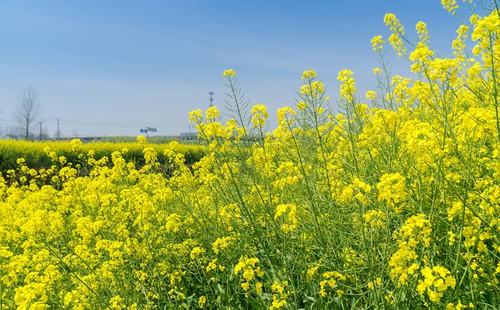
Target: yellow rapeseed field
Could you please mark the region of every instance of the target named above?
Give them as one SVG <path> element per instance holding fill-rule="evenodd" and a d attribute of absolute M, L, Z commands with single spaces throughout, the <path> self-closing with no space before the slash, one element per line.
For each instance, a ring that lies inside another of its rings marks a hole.
<path fill-rule="evenodd" d="M 0 140 L 0 171 L 5 171 L 16 168 L 17 164 L 17 159 L 22 157 L 30 168 L 50 168 L 54 163 L 55 157 L 64 157 L 64 164 L 69 163 L 80 166 L 85 165 L 85 159 L 90 151 L 92 156 L 99 159 L 105 156 L 110 157 L 114 151 L 120 151 L 127 161 L 132 161 L 139 165 L 144 162 L 143 153 L 144 146 L 140 143 L 124 142 L 91 142 L 83 143 L 77 139 L 70 141 L 28 141 Z M 181 144 L 171 140 L 169 147 L 177 152 L 182 153 L 185 157 L 187 165 L 198 161 L 206 152 L 202 146 L 194 144 Z M 160 155 L 158 159 L 162 164 L 164 161 L 162 152 L 166 144 L 150 144 Z"/>
<path fill-rule="evenodd" d="M 407 38 L 405 29 L 393 13 L 383 18 L 391 33 L 387 40 L 397 54 L 408 59 L 413 77 L 390 76 L 385 61 L 387 47 L 382 36 L 373 37 L 372 45 L 382 64 L 373 70 L 378 82 L 376 89 L 359 96 L 351 70 L 339 71 L 340 88 L 336 114 L 321 80 L 313 70 L 304 71 L 297 105 L 277 110 L 277 128 L 267 131 L 269 112 L 264 104 L 248 107 L 241 101 L 237 73 L 230 69 L 223 73 L 233 105 L 234 118 L 223 122 L 219 108 L 192 111 L 189 116 L 204 143 L 205 157 L 189 166 L 173 144 L 160 150 L 139 138 L 144 164 L 127 161 L 119 149 L 110 156 L 97 159 L 89 149 L 82 158 L 87 173 L 80 173 L 81 166 L 70 165 L 54 151 L 54 166 L 48 169 L 30 169 L 22 158 L 17 161 L 17 168 L 0 175 L 0 309 L 176 309 L 183 308 L 266 309 L 333 309 L 340 308 L 435 309 L 500 308 L 499 276 L 500 272 L 500 140 L 499 103 L 500 13 L 494 0 L 457 29 L 452 58 L 443 58 L 430 48 L 427 27 L 422 21 L 415 26 L 419 41 L 413 44 Z M 456 0 L 442 0 L 443 6 L 454 15 L 459 5 Z M 171 170 L 166 173 L 157 159 L 162 155 Z"/>

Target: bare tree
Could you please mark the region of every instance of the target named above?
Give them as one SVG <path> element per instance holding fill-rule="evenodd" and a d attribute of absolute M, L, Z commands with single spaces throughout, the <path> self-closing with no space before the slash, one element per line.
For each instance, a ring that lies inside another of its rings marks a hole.
<path fill-rule="evenodd" d="M 38 117 L 39 112 L 39 108 L 37 92 L 34 88 L 30 86 L 30 87 L 23 89 L 21 93 L 18 97 L 18 103 L 16 111 L 16 118 L 18 125 L 21 129 L 23 135 L 26 140 L 29 139 L 31 131 Z"/>

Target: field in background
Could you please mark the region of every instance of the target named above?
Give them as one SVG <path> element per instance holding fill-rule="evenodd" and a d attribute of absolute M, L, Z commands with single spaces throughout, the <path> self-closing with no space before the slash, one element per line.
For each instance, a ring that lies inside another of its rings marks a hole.
<path fill-rule="evenodd" d="M 7 140 L 0 140 L 0 171 L 5 171 L 16 168 L 18 158 L 24 158 L 27 165 L 31 168 L 48 168 L 54 163 L 50 153 L 54 151 L 57 156 L 64 156 L 67 162 L 75 164 L 80 163 L 83 157 L 86 157 L 91 150 L 94 155 L 94 158 L 99 159 L 105 156 L 111 158 L 111 154 L 116 151 L 124 151 L 123 156 L 126 160 L 141 165 L 145 162 L 143 153 L 144 145 L 137 142 L 91 142 L 87 143 L 75 142 L 80 140 L 66 141 L 54 141 L 46 142 Z M 157 152 L 159 162 L 164 162 L 164 157 L 163 152 L 167 146 L 175 151 L 184 155 L 187 164 L 191 165 L 201 159 L 205 152 L 202 146 L 194 144 L 183 144 L 171 141 L 168 143 L 156 143 L 148 144 L 148 147 L 154 148 Z"/>
<path fill-rule="evenodd" d="M 171 142 L 176 141 L 183 144 L 195 144 L 198 142 L 196 138 L 196 133 L 190 133 L 189 135 L 177 136 L 151 136 L 147 137 L 148 143 L 159 144 L 163 144 Z M 78 139 L 88 142 L 136 142 L 136 136 L 104 136 L 102 137 L 79 137 Z M 70 141 L 73 138 L 69 138 L 64 140 Z"/>

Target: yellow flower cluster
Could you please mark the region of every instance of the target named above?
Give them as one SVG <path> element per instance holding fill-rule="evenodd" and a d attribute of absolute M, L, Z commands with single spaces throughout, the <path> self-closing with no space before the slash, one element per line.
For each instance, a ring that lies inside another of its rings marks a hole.
<path fill-rule="evenodd" d="M 449 288 L 454 288 L 456 284 L 455 279 L 451 276 L 449 271 L 445 268 L 441 266 L 435 266 L 431 268 L 427 267 L 422 268 L 421 273 L 423 277 L 423 280 L 419 280 L 417 290 L 421 295 L 426 293 L 429 298 L 431 302 L 439 302 L 443 295 L 445 291 Z"/>
<path fill-rule="evenodd" d="M 303 96 L 319 97 L 324 93 L 325 89 L 323 82 L 319 81 L 313 81 L 300 87 L 300 94 L 305 95 Z"/>
<path fill-rule="evenodd" d="M 368 227 L 377 228 L 383 228 L 386 222 L 386 215 L 383 211 L 377 210 L 368 210 L 363 216 L 363 218 L 365 223 Z"/>
<path fill-rule="evenodd" d="M 283 282 L 274 282 L 271 287 L 273 294 L 273 301 L 270 307 L 268 308 L 271 310 L 276 310 L 285 308 L 287 304 L 287 295 L 285 291 L 286 285 L 287 287 L 287 282 L 285 281 Z"/>
<path fill-rule="evenodd" d="M 229 247 L 235 240 L 235 238 L 233 237 L 223 237 L 216 239 L 212 244 L 212 248 L 215 254 L 218 254 Z"/>
<path fill-rule="evenodd" d="M 375 101 L 377 99 L 377 95 L 376 91 L 372 90 L 370 90 L 366 92 L 365 96 L 368 100 L 373 101 Z"/>
<path fill-rule="evenodd" d="M 302 80 L 304 80 L 306 81 L 315 79 L 317 77 L 317 73 L 313 70 L 312 69 L 308 70 L 305 70 L 302 75 Z"/>
<path fill-rule="evenodd" d="M 232 78 L 236 77 L 236 71 L 232 69 L 228 69 L 223 72 L 223 77 L 228 78 Z"/>
<path fill-rule="evenodd" d="M 319 293 L 321 297 L 325 297 L 329 294 L 328 293 L 327 289 L 334 289 L 337 295 L 341 297 L 344 293 L 339 287 L 338 282 L 341 281 L 345 281 L 346 277 L 342 274 L 336 271 L 327 271 L 329 272 L 324 272 L 322 275 L 323 280 L 319 282 L 320 291 Z"/>
<path fill-rule="evenodd" d="M 391 13 L 387 13 L 384 17 L 384 22 L 391 32 L 388 40 L 393 49 L 397 52 L 398 56 L 402 56 L 406 54 L 406 48 L 403 41 L 403 38 L 405 34 L 405 30 L 403 26 L 395 14 Z"/>
<path fill-rule="evenodd" d="M 234 273 L 237 274 L 242 273 L 243 282 L 241 283 L 241 287 L 246 293 L 250 293 L 251 286 L 255 283 L 254 287 L 257 294 L 262 294 L 262 283 L 257 280 L 265 275 L 264 274 L 263 270 L 256 265 L 259 263 L 259 259 L 255 258 L 241 257 L 237 263 L 234 268 Z"/>
<path fill-rule="evenodd" d="M 380 181 L 377 185 L 378 196 L 378 200 L 384 202 L 388 205 L 392 207 L 402 202 L 406 199 L 407 194 L 405 188 L 405 178 L 401 174 L 397 173 L 393 173 L 391 174 L 384 174 L 380 179 Z"/>
<path fill-rule="evenodd" d="M 457 4 L 456 0 L 441 0 L 441 3 L 444 8 L 448 11 L 453 14 L 455 14 L 455 12 L 458 8 L 458 4 Z"/>
<path fill-rule="evenodd" d="M 429 33 L 427 28 L 427 24 L 424 22 L 420 21 L 416 24 L 415 28 L 418 35 L 419 39 L 421 43 L 425 44 L 428 42 L 429 38 Z"/>
<path fill-rule="evenodd" d="M 264 127 L 266 121 L 269 116 L 269 114 L 265 105 L 262 104 L 258 104 L 253 106 L 251 111 L 252 115 L 252 122 L 255 128 L 260 128 Z"/>
<path fill-rule="evenodd" d="M 339 91 L 340 97 L 345 99 L 349 101 L 353 101 L 353 97 L 356 92 L 355 80 L 354 80 L 352 71 L 348 69 L 344 69 L 339 72 L 337 76 L 337 80 L 341 83 Z"/>
<path fill-rule="evenodd" d="M 373 51 L 378 51 L 382 50 L 384 43 L 385 43 L 382 36 L 380 35 L 376 35 L 378 36 L 374 36 L 371 40 L 372 47 Z"/>
<path fill-rule="evenodd" d="M 281 225 L 281 229 L 286 232 L 294 231 L 297 227 L 297 223 L 298 223 L 296 211 L 297 209 L 295 205 L 293 204 L 281 204 L 276 207 L 276 209 L 274 219 L 277 220 L 283 217 L 285 217 L 284 223 Z"/>
<path fill-rule="evenodd" d="M 407 219 L 403 226 L 396 232 L 396 236 L 398 239 L 398 250 L 390 257 L 389 265 L 391 268 L 390 275 L 392 279 L 396 281 L 398 286 L 406 285 L 410 279 L 420 267 L 417 261 L 418 256 L 417 251 L 430 246 L 432 229 L 429 219 L 428 221 L 423 214 L 418 214 Z"/>

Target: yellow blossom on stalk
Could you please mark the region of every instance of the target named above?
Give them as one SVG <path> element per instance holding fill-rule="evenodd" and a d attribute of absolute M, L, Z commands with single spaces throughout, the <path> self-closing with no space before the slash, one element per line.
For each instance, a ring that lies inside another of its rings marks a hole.
<path fill-rule="evenodd" d="M 317 73 L 314 70 L 311 69 L 303 71 L 302 76 L 302 80 L 309 81 L 307 80 L 312 80 L 317 77 Z"/>
<path fill-rule="evenodd" d="M 344 247 L 341 254 L 342 259 L 344 262 L 345 266 L 353 267 L 354 266 L 361 266 L 365 263 L 364 259 L 359 252 L 350 247 Z"/>
<path fill-rule="evenodd" d="M 202 247 L 194 247 L 191 252 L 190 254 L 190 258 L 193 260 L 197 258 L 202 255 L 205 251 Z"/>
<path fill-rule="evenodd" d="M 123 303 L 123 299 L 118 295 L 110 299 L 108 306 L 109 309 L 117 310 L 121 309 L 125 309 L 126 307 Z"/>
<path fill-rule="evenodd" d="M 287 304 L 286 297 L 287 299 L 287 295 L 285 292 L 285 287 L 286 289 L 288 283 L 286 281 L 280 282 L 276 282 L 276 281 L 272 283 L 271 289 L 273 293 L 273 301 L 270 307 L 268 308 L 271 310 L 276 310 L 285 308 Z"/>
<path fill-rule="evenodd" d="M 380 178 L 380 182 L 377 184 L 378 198 L 379 201 L 384 201 L 391 206 L 395 204 L 399 203 L 405 200 L 407 195 L 405 188 L 405 178 L 401 174 L 397 173 L 391 174 L 385 174 Z"/>
<path fill-rule="evenodd" d="M 388 13 L 384 15 L 384 23 L 388 28 L 389 26 L 390 31 L 394 33 L 404 34 L 404 28 L 395 14 L 392 13 Z"/>
<path fill-rule="evenodd" d="M 346 202 L 350 202 L 353 198 L 354 194 L 354 190 L 353 186 L 349 186 L 349 185 L 345 187 L 344 187 L 341 192 L 339 198 L 340 201 L 346 203 Z"/>
<path fill-rule="evenodd" d="M 202 122 L 203 118 L 203 114 L 201 109 L 195 109 L 197 110 L 190 111 L 189 114 L 189 121 L 192 123 L 197 124 Z"/>
<path fill-rule="evenodd" d="M 275 297 L 273 297 L 273 301 L 269 309 L 272 310 L 278 309 L 282 309 L 286 307 L 286 300 L 282 300 Z"/>
<path fill-rule="evenodd" d="M 223 72 L 223 77 L 230 78 L 236 77 L 236 75 L 237 75 L 235 70 L 231 69 L 228 69 Z"/>
<path fill-rule="evenodd" d="M 445 59 L 437 58 L 429 62 L 429 77 L 433 80 L 442 82 L 447 81 L 455 82 L 456 78 L 457 70 L 457 59 Z"/>
<path fill-rule="evenodd" d="M 432 232 L 431 222 L 422 214 L 417 214 L 407 219 L 404 224 L 397 233 L 400 243 L 409 245 L 411 247 L 415 247 L 420 244 L 425 247 L 429 246 L 431 241 L 430 237 Z"/>
<path fill-rule="evenodd" d="M 328 295 L 327 290 L 330 289 L 336 289 L 337 294 L 338 294 L 342 295 L 342 291 L 338 289 L 338 282 L 340 281 L 344 281 L 347 279 L 346 276 L 339 272 L 335 271 L 327 271 L 329 272 L 324 272 L 322 275 L 323 280 L 319 283 L 320 289 L 320 293 L 319 293 L 321 297 L 325 297 Z"/>
<path fill-rule="evenodd" d="M 398 249 L 391 257 L 389 261 L 390 273 L 391 278 L 395 281 L 397 281 L 398 286 L 406 285 L 411 278 L 415 276 L 415 272 L 419 269 L 419 264 L 416 262 L 418 257 L 417 252 L 418 246 L 428 247 L 430 245 L 432 229 L 430 221 L 422 214 L 418 214 L 407 219 L 402 227 L 395 234 L 398 240 Z"/>
<path fill-rule="evenodd" d="M 387 218 L 385 213 L 379 210 L 369 210 L 363 215 L 363 219 L 366 225 L 370 227 L 377 228 L 381 228 L 385 225 L 386 221 L 386 217 Z"/>
<path fill-rule="evenodd" d="M 150 168 L 157 165 L 157 160 L 158 158 L 157 153 L 155 149 L 151 147 L 148 147 L 143 149 L 144 159 L 146 164 L 144 168 Z"/>
<path fill-rule="evenodd" d="M 441 0 L 441 3 L 443 7 L 444 8 L 449 12 L 454 15 L 457 9 L 458 9 L 458 5 L 456 0 Z"/>
<path fill-rule="evenodd" d="M 355 81 L 353 77 L 353 73 L 352 71 L 347 69 L 344 69 L 338 72 L 337 78 L 341 83 L 339 91 L 341 98 L 343 98 L 347 100 L 353 100 L 353 97 L 356 91 Z"/>
<path fill-rule="evenodd" d="M 165 227 L 166 231 L 175 233 L 180 231 L 181 225 L 181 219 L 182 219 L 180 215 L 174 213 L 170 215 L 169 215 L 166 221 Z"/>
<path fill-rule="evenodd" d="M 307 269 L 306 276 L 309 281 L 310 281 L 314 278 L 317 273 L 318 270 L 320 266 L 319 265 L 315 265 Z"/>
<path fill-rule="evenodd" d="M 424 279 L 418 281 L 417 292 L 422 296 L 425 292 L 432 303 L 433 302 L 436 303 L 440 301 L 445 291 L 449 288 L 454 288 L 456 283 L 455 279 L 451 275 L 451 274 L 445 267 L 439 266 L 431 267 L 425 267 L 420 271 Z"/>
<path fill-rule="evenodd" d="M 296 214 L 296 206 L 293 204 L 279 204 L 276 208 L 275 214 L 274 217 L 275 220 L 279 219 L 285 215 L 286 215 L 285 218 L 284 222 L 281 226 L 282 230 L 286 232 L 290 232 L 296 229 L 297 227 L 298 222 Z"/>
<path fill-rule="evenodd" d="M 300 173 L 299 169 L 295 163 L 290 161 L 286 161 L 279 164 L 279 165 L 274 172 L 277 176 L 276 180 L 272 183 L 274 187 L 282 189 L 289 186 L 296 184 L 300 181 Z"/>
<path fill-rule="evenodd" d="M 351 70 L 347 69 L 340 70 L 337 76 L 337 80 L 341 82 L 346 82 L 352 79 L 353 73 Z"/>
<path fill-rule="evenodd" d="M 382 279 L 379 277 L 378 276 L 375 280 L 368 282 L 368 289 L 372 290 L 382 285 Z"/>
<path fill-rule="evenodd" d="M 147 138 L 143 135 L 139 135 L 138 137 L 137 135 L 136 141 L 141 145 L 143 145 L 147 143 Z"/>
<path fill-rule="evenodd" d="M 373 101 L 375 101 L 377 99 L 377 95 L 376 91 L 372 90 L 370 90 L 366 92 L 365 96 L 368 100 Z"/>
<path fill-rule="evenodd" d="M 411 67 L 412 72 L 416 73 L 422 71 L 429 62 L 434 54 L 435 53 L 431 50 L 429 48 L 425 43 L 419 42 L 412 53 L 410 53 L 409 60 L 413 62 L 414 63 Z"/>
<path fill-rule="evenodd" d="M 233 237 L 223 237 L 215 240 L 212 244 L 212 248 L 215 253 L 218 254 L 222 251 L 226 249 L 234 242 L 235 238 Z"/>
<path fill-rule="evenodd" d="M 312 82 L 301 86 L 300 90 L 300 94 L 302 95 L 314 97 L 318 97 L 322 95 L 324 93 L 325 89 L 323 82 L 319 81 L 314 81 Z"/>
<path fill-rule="evenodd" d="M 213 121 L 219 118 L 220 117 L 220 113 L 219 109 L 215 106 L 212 106 L 208 108 L 205 113 L 206 113 L 206 116 L 207 120 L 212 121 Z"/>
<path fill-rule="evenodd" d="M 60 164 L 62 165 L 66 164 L 67 160 L 65 156 L 59 156 L 58 159 Z"/>
<path fill-rule="evenodd" d="M 414 249 L 406 245 L 400 245 L 398 250 L 392 255 L 389 261 L 390 273 L 391 278 L 396 282 L 398 286 L 402 286 L 407 284 L 409 280 L 415 273 L 418 269 L 419 265 L 415 262 L 418 257 Z"/>
<path fill-rule="evenodd" d="M 262 282 L 259 282 L 255 283 L 255 290 L 257 295 L 262 295 L 263 291 L 263 284 Z"/>
<path fill-rule="evenodd" d="M 37 283 L 35 282 L 21 287 L 16 291 L 14 299 L 18 309 L 46 309 L 49 307 L 46 303 L 48 300 L 46 289 L 46 285 L 42 283 Z"/>
<path fill-rule="evenodd" d="M 465 42 L 467 38 L 467 34 L 469 30 L 469 26 L 461 24 L 456 30 L 457 36 L 452 42 L 452 46 L 453 52 L 456 57 L 463 57 L 464 51 L 466 49 L 466 45 Z"/>
<path fill-rule="evenodd" d="M 296 113 L 297 112 L 290 107 L 286 106 L 278 109 L 276 114 L 277 116 L 277 120 L 279 125 L 287 125 L 287 123 L 289 123 L 293 120 L 291 119 Z"/>
<path fill-rule="evenodd" d="M 198 297 L 198 305 L 200 308 L 204 308 L 207 302 L 207 297 L 205 295 Z"/>
<path fill-rule="evenodd" d="M 355 177 L 352 182 L 357 188 L 361 190 L 365 193 L 369 193 L 372 189 L 372 187 L 368 184 L 359 179 L 360 178 Z"/>
<path fill-rule="evenodd" d="M 363 205 L 367 205 L 369 202 L 367 195 L 371 192 L 372 187 L 368 184 L 362 181 L 358 178 L 354 178 L 352 181 L 352 184 L 347 185 L 342 191 L 339 197 L 339 201 L 346 203 L 350 202 L 354 199 Z"/>
<path fill-rule="evenodd" d="M 382 73 L 382 69 L 378 67 L 374 67 L 376 68 L 373 68 L 372 73 L 375 75 L 380 75 Z"/>
<path fill-rule="evenodd" d="M 266 121 L 269 116 L 269 114 L 265 105 L 262 104 L 258 104 L 253 106 L 251 110 L 252 116 L 252 122 L 255 128 L 262 128 L 265 124 Z"/>
<path fill-rule="evenodd" d="M 257 278 L 263 277 L 264 273 L 257 265 L 259 263 L 259 259 L 257 258 L 240 257 L 239 261 L 234 268 L 234 274 L 242 273 L 243 281 L 241 285 L 244 291 L 248 291 L 250 287 L 250 283 Z"/>
<path fill-rule="evenodd" d="M 420 42 L 424 43 L 425 44 L 428 42 L 429 38 L 429 33 L 427 28 L 427 24 L 424 22 L 420 21 L 416 24 L 415 28 L 417 32 Z"/>
<path fill-rule="evenodd" d="M 475 16 L 471 17 L 471 23 L 473 24 L 473 28 L 471 36 L 472 40 L 477 42 L 476 46 L 474 47 L 472 51 L 474 55 L 478 55 L 482 52 L 487 52 L 483 54 L 483 61 L 490 65 L 492 61 L 488 62 L 488 57 L 491 53 L 496 54 L 498 53 L 498 34 L 500 26 L 500 17 L 497 12 L 493 10 L 489 15 L 482 18 Z M 493 49 L 492 52 L 488 50 Z"/>
<path fill-rule="evenodd" d="M 298 110 L 303 111 L 304 111 L 308 108 L 308 104 L 303 101 L 298 101 L 300 102 L 297 102 L 296 106 Z"/>
<path fill-rule="evenodd" d="M 218 269 L 222 271 L 226 270 L 224 269 L 226 268 L 222 265 L 218 264 L 218 259 L 216 258 L 209 262 L 205 268 L 206 271 L 209 272 Z"/>
<path fill-rule="evenodd" d="M 448 303 L 446 306 L 446 310 L 459 310 L 468 309 L 468 308 L 472 309 L 474 308 L 474 304 L 472 303 L 470 303 L 467 305 L 462 304 L 460 299 L 456 305 L 452 303 Z"/>
<path fill-rule="evenodd" d="M 400 36 L 396 33 L 392 33 L 389 37 L 388 41 L 389 41 L 390 44 L 396 52 L 398 56 L 404 56 L 406 53 L 406 48 L 404 43 Z"/>
<path fill-rule="evenodd" d="M 378 51 L 382 50 L 384 43 L 385 43 L 382 36 L 380 35 L 376 35 L 378 36 L 374 36 L 371 40 L 372 48 L 373 51 Z"/>
<path fill-rule="evenodd" d="M 77 151 L 83 144 L 81 140 L 76 138 L 77 139 L 72 139 L 70 142 L 73 151 Z"/>

